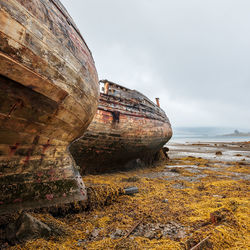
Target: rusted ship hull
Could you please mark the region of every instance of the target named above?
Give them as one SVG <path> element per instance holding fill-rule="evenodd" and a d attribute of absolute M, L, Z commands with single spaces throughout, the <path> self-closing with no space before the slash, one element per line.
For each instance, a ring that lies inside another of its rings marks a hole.
<path fill-rule="evenodd" d="M 124 168 L 131 165 L 127 163 L 133 160 L 140 159 L 147 162 L 153 160 L 155 153 L 159 151 L 164 144 L 172 137 L 172 131 L 170 123 L 164 111 L 140 93 L 109 82 L 109 89 L 108 93 L 101 93 L 99 103 L 98 110 L 92 122 L 84 134 L 84 136 L 77 140 L 70 146 L 70 150 L 77 164 L 80 166 L 82 173 L 92 173 Z"/>
<path fill-rule="evenodd" d="M 91 53 L 67 12 L 58 0 L 0 0 L 0 124 L 0 214 L 23 208 L 31 208 L 51 205 L 86 199 L 85 187 L 78 173 L 75 169 L 75 164 L 68 150 L 68 144 L 84 133 L 96 113 L 99 90 L 97 73 Z"/>

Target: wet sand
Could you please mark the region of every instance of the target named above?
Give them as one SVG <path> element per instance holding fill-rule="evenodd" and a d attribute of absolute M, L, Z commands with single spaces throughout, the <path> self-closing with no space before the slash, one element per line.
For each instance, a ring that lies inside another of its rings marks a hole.
<path fill-rule="evenodd" d="M 207 176 L 206 171 L 207 170 L 219 173 L 220 178 L 230 178 L 236 180 L 246 180 L 250 181 L 250 142 L 204 142 L 190 143 L 171 143 L 168 145 L 169 149 L 169 157 L 177 162 L 180 161 L 180 165 L 166 166 L 169 172 L 172 168 L 184 169 L 192 173 L 198 174 L 194 177 L 184 177 L 177 173 L 170 173 L 172 174 L 165 173 L 165 175 L 171 178 L 193 181 L 198 180 L 202 178 Z M 200 164 L 190 165 L 195 158 L 208 160 L 207 164 Z M 237 167 L 242 167 L 244 166 L 245 171 L 241 173 Z M 187 157 L 187 159 L 183 161 L 183 157 Z"/>
<path fill-rule="evenodd" d="M 211 160 L 221 162 L 239 162 L 243 161 L 250 164 L 250 142 L 206 142 L 188 143 L 190 142 L 184 143 L 176 143 L 172 142 L 168 144 L 170 150 L 169 154 L 170 158 L 178 158 L 186 156 L 200 157 Z M 222 155 L 216 155 L 216 151 L 217 152 L 221 151 Z"/>

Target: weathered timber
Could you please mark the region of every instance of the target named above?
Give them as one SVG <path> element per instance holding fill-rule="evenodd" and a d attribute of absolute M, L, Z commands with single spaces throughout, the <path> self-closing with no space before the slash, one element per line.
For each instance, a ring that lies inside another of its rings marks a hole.
<path fill-rule="evenodd" d="M 100 94 L 99 104 L 97 112 L 92 122 L 82 137 L 71 144 L 70 150 L 77 164 L 80 166 L 82 173 L 91 173 L 125 168 L 129 166 L 128 162 L 139 158 L 147 162 L 153 160 L 154 156 L 160 149 L 172 136 L 172 131 L 170 123 L 164 111 L 142 94 L 134 90 L 131 90 L 119 85 L 105 80 L 105 85 L 103 89 L 105 92 Z"/>
<path fill-rule="evenodd" d="M 68 150 L 68 144 L 83 134 L 95 115 L 97 108 L 99 93 L 98 77 L 91 53 L 71 18 L 59 0 L 0 0 L 0 136 L 0 214 L 6 213 L 21 209 L 47 206 L 86 199 L 86 191 L 80 175 L 75 167 L 75 163 Z"/>

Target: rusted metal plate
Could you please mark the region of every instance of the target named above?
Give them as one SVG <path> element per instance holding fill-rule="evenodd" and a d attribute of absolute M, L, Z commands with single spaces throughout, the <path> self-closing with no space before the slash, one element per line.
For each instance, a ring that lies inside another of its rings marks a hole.
<path fill-rule="evenodd" d="M 128 89 L 120 85 L 108 81 L 109 85 L 109 89 L 104 88 L 107 94 L 101 93 L 97 112 L 92 122 L 82 137 L 76 141 L 70 146 L 70 150 L 73 156 L 83 173 L 92 173 L 121 168 L 130 160 L 139 158 L 149 160 L 154 157 L 155 153 L 172 137 L 172 129 L 168 118 L 163 110 L 143 95 L 137 91 Z"/>
<path fill-rule="evenodd" d="M 55 0 L 0 0 L 0 125 L 0 187 L 2 191 L 0 195 L 0 214 L 23 208 L 31 208 L 87 199 L 85 189 L 80 176 L 75 169 L 75 164 L 68 150 L 68 144 L 84 133 L 96 113 L 99 91 L 98 78 L 93 59 L 90 51 L 73 21 L 59 1 Z"/>

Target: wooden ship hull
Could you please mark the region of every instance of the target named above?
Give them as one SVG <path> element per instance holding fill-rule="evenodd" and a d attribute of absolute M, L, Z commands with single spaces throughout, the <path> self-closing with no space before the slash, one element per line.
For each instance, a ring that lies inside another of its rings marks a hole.
<path fill-rule="evenodd" d="M 140 160 L 151 163 L 155 155 L 172 136 L 172 131 L 170 123 L 164 111 L 139 92 L 125 88 L 119 85 L 106 81 L 101 81 L 105 83 L 104 93 L 100 94 L 99 104 L 97 112 L 92 122 L 82 137 L 71 144 L 70 150 L 76 162 L 80 167 L 82 174 L 87 173 L 95 173 L 105 171 L 111 171 L 117 169 L 122 169 L 133 166 L 133 161 Z"/>
<path fill-rule="evenodd" d="M 46 206 L 86 199 L 85 187 L 79 174 L 75 167 L 75 163 L 68 151 L 68 145 L 85 131 L 95 114 L 97 108 L 99 93 L 98 77 L 91 53 L 82 37 L 68 13 L 58 0 L 0 0 L 0 136 L 0 214 L 11 212 L 16 210 Z"/>

